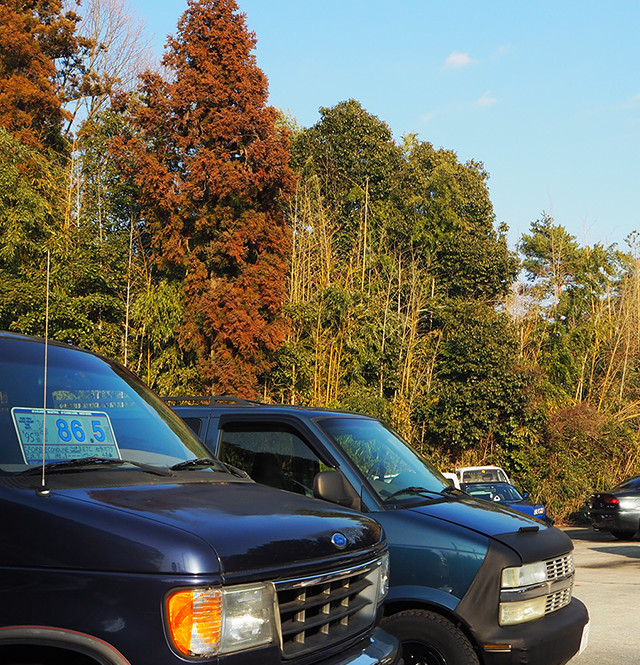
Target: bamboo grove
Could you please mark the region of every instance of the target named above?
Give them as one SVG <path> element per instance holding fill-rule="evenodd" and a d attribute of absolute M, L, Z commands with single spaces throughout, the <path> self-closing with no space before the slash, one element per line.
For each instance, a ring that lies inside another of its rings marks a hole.
<path fill-rule="evenodd" d="M 95 350 L 126 364 L 160 394 L 231 394 L 265 401 L 358 410 L 386 419 L 442 471 L 464 463 L 501 463 L 559 520 L 577 517 L 587 494 L 639 471 L 640 375 L 640 237 L 628 237 L 626 246 L 583 246 L 544 212 L 512 250 L 507 244 L 507 225 L 497 223 L 489 196 L 488 175 L 480 161 L 460 163 L 455 153 L 409 135 L 395 141 L 387 124 L 352 99 L 321 110 L 318 122 L 307 129 L 267 104 L 268 84 L 253 55 L 256 42 L 234 0 L 192 0 L 166 47 L 161 69 L 146 65 L 139 29 L 129 21 L 121 0 L 90 0 L 81 17 L 57 0 L 6 1 L 0 8 L 0 328 L 28 334 L 44 335 L 47 255 L 51 260 L 48 327 L 51 337 Z"/>

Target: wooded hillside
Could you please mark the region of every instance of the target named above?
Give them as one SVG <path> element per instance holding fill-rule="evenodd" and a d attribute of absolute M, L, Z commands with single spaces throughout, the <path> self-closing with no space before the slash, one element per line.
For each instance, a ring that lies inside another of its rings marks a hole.
<path fill-rule="evenodd" d="M 0 9 L 0 329 L 44 335 L 47 254 L 51 255 L 50 335 L 119 359 L 161 394 L 232 394 L 273 402 L 325 406 L 361 411 L 384 418 L 442 470 L 475 463 L 500 463 L 560 521 L 577 515 L 587 494 L 639 471 L 640 379 L 640 240 L 634 234 L 624 246 L 582 246 L 543 211 L 514 249 L 507 245 L 507 224 L 495 219 L 482 161 L 459 162 L 456 154 L 411 135 L 395 140 L 388 125 L 351 99 L 321 111 L 318 123 L 306 129 L 267 104 L 268 83 L 253 54 L 256 42 L 234 0 L 192 0 L 166 47 L 161 69 L 146 69 L 140 57 L 107 66 L 109 49 L 142 54 L 136 31 L 124 31 L 119 0 L 92 0 L 81 18 L 58 2 L 8 0 Z"/>

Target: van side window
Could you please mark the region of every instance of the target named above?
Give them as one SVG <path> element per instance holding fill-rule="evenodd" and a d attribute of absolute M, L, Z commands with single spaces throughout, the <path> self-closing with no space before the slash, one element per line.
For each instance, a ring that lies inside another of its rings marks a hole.
<path fill-rule="evenodd" d="M 194 417 L 184 417 L 183 420 L 196 435 L 197 436 L 201 436 L 202 424 L 202 419 Z"/>
<path fill-rule="evenodd" d="M 244 470 L 257 482 L 278 488 L 313 497 L 313 479 L 318 472 L 330 468 L 325 465 L 296 432 L 285 426 L 265 426 L 261 425 L 249 426 L 245 423 L 241 425 L 228 425 L 221 429 L 217 456 L 223 461 Z"/>

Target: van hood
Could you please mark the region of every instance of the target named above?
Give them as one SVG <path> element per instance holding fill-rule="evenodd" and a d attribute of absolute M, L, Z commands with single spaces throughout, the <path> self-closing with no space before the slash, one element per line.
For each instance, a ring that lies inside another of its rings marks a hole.
<path fill-rule="evenodd" d="M 474 532 L 491 538 L 507 546 L 518 553 L 524 562 L 547 559 L 569 553 L 573 548 L 571 539 L 560 530 L 514 509 L 462 495 L 452 497 L 411 507 L 410 510 L 446 522 L 464 527 Z"/>
<path fill-rule="evenodd" d="M 249 482 L 190 482 L 185 484 L 153 485 L 52 490 L 46 499 L 22 490 L 15 503 L 28 513 L 21 518 L 16 515 L 16 526 L 22 533 L 13 541 L 23 543 L 15 555 L 15 565 L 57 567 L 63 569 L 103 570 L 127 572 L 218 575 L 222 578 L 239 574 L 243 576 L 290 573 L 311 566 L 317 571 L 320 559 L 328 569 L 334 569 L 341 554 L 345 562 L 368 556 L 384 547 L 382 528 L 364 515 L 323 502 Z"/>

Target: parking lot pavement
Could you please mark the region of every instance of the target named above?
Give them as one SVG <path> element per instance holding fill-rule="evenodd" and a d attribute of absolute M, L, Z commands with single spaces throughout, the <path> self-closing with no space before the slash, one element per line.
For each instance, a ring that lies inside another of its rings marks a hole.
<path fill-rule="evenodd" d="M 562 527 L 574 542 L 574 559 L 576 569 L 574 595 L 587 605 L 591 619 L 589 645 L 583 654 L 572 659 L 571 665 L 638 665 L 640 661 L 640 624 L 637 619 L 640 612 L 640 541 L 637 536 L 633 541 L 618 541 L 607 533 L 595 531 L 588 527 Z"/>

